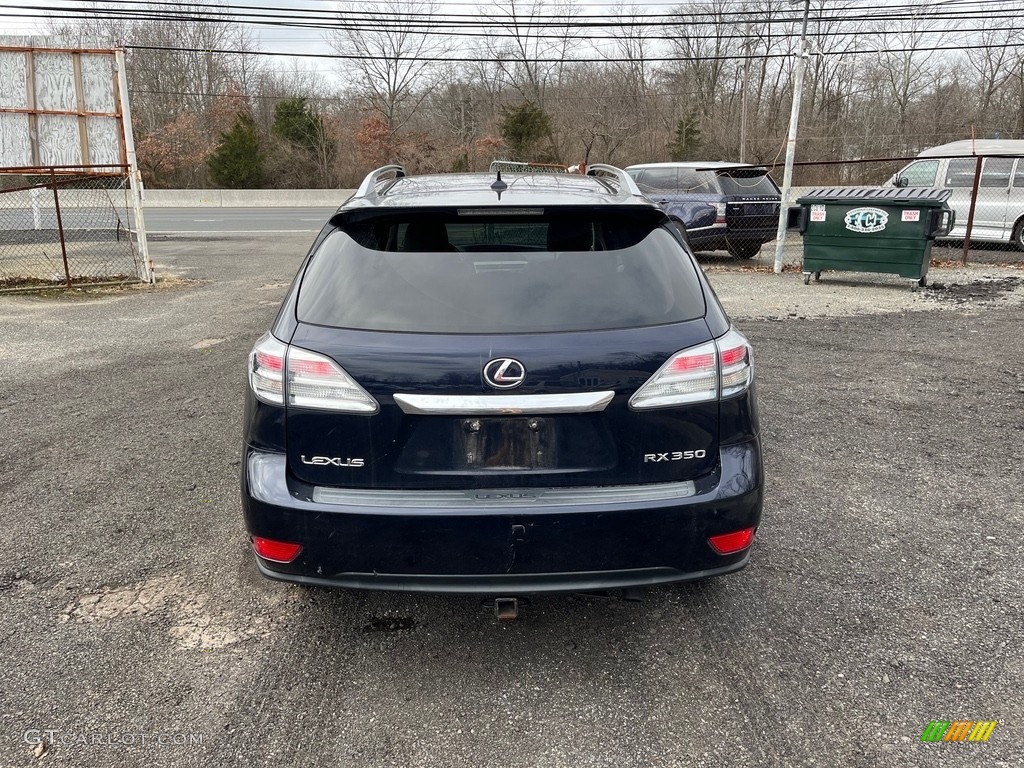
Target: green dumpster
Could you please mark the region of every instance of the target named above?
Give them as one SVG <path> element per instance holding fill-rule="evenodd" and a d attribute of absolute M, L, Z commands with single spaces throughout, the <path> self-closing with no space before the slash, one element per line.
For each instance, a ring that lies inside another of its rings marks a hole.
<path fill-rule="evenodd" d="M 946 202 L 952 190 L 918 187 L 890 188 L 852 188 L 835 187 L 814 189 L 798 199 L 796 207 L 790 209 L 789 222 L 803 235 L 803 283 L 808 284 L 812 273 L 817 281 L 824 270 L 835 270 L 894 274 L 913 280 L 912 290 L 925 285 L 933 239 L 948 234 L 954 223 L 954 214 Z"/>

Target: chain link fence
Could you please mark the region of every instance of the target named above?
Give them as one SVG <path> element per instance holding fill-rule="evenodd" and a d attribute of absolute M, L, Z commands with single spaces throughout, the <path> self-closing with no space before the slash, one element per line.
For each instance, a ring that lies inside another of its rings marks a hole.
<path fill-rule="evenodd" d="M 781 202 L 784 210 L 810 190 L 825 187 L 893 187 L 897 173 L 906 179 L 906 185 L 950 189 L 949 205 L 955 213 L 956 223 L 949 236 L 936 240 L 931 253 L 933 262 L 1005 264 L 1024 267 L 1024 157 L 1008 156 L 960 157 L 888 158 L 820 163 L 797 163 L 794 169 L 793 186 L 789 199 Z M 799 271 L 803 258 L 803 244 L 798 232 L 787 232 L 782 249 L 784 269 Z M 772 239 L 763 243 L 749 264 L 753 268 L 766 268 L 774 262 L 777 242 Z M 701 250 L 697 247 L 701 261 L 712 264 L 745 263 L 723 250 Z M 751 229 L 776 229 L 778 217 L 772 213 L 757 220 L 748 218 L 744 225 Z M 782 167 L 771 167 L 771 175 L 781 187 Z"/>
<path fill-rule="evenodd" d="M 136 281 L 145 279 L 144 266 L 133 231 L 130 213 L 132 209 L 128 175 L 0 175 L 0 289 L 34 286 Z"/>

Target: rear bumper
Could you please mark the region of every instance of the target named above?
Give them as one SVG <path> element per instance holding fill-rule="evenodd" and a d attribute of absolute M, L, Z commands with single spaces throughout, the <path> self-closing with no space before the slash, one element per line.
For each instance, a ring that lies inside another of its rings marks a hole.
<path fill-rule="evenodd" d="M 691 246 L 696 250 L 726 250 L 729 244 L 756 244 L 760 245 L 775 239 L 777 233 L 775 229 L 761 228 L 742 229 L 730 228 L 726 225 L 717 225 L 712 227 L 688 229 L 687 233 Z"/>
<path fill-rule="evenodd" d="M 521 494 L 509 489 L 465 493 L 460 501 L 453 492 L 371 492 L 313 488 L 288 477 L 285 455 L 246 449 L 242 480 L 242 504 L 249 535 L 302 544 L 297 560 L 286 564 L 256 558 L 261 572 L 271 578 L 323 586 L 437 593 L 519 594 L 623 588 L 685 581 L 725 574 L 745 567 L 750 549 L 719 556 L 708 543 L 708 537 L 759 525 L 762 505 L 762 470 L 759 444 L 756 440 L 722 448 L 716 472 L 694 483 L 612 489 L 553 489 L 549 497 L 535 489 Z"/>
<path fill-rule="evenodd" d="M 656 568 L 619 571 L 457 576 L 453 575 L 342 573 L 329 578 L 314 577 L 273 570 L 267 562 L 256 557 L 257 567 L 264 576 L 271 579 L 322 587 L 414 592 L 438 594 L 443 593 L 493 595 L 517 595 L 558 592 L 586 592 L 658 585 L 691 581 L 727 574 L 741 569 L 747 565 L 749 554 L 749 549 L 740 560 L 723 567 L 686 573 L 670 568 Z"/>

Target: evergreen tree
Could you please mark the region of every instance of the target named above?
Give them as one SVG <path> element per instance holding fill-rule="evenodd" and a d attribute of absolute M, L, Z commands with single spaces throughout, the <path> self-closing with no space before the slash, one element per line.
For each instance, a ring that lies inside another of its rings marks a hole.
<path fill-rule="evenodd" d="M 510 154 L 510 159 L 530 161 L 539 159 L 537 155 L 538 147 L 542 141 L 551 139 L 551 117 L 534 102 L 524 102 L 516 107 L 502 107 L 502 119 L 500 127 L 501 136 Z"/>
<path fill-rule="evenodd" d="M 699 116 L 695 113 L 691 113 L 678 122 L 674 141 L 667 147 L 672 161 L 682 161 L 696 159 L 703 142 L 699 122 Z"/>
<path fill-rule="evenodd" d="M 208 162 L 211 177 L 215 183 L 222 187 L 234 189 L 253 188 L 260 188 L 264 180 L 264 156 L 261 150 L 257 127 L 251 115 L 247 112 L 240 112 L 231 130 L 221 135 L 221 141 Z"/>
<path fill-rule="evenodd" d="M 312 111 L 304 97 L 298 97 L 280 101 L 275 107 L 272 130 L 274 134 L 306 150 L 314 151 L 323 139 L 324 129 L 323 122 L 320 116 Z"/>

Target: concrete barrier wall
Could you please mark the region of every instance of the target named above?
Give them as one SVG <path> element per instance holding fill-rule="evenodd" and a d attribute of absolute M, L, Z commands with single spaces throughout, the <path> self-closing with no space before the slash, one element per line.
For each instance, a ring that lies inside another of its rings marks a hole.
<path fill-rule="evenodd" d="M 145 191 L 144 204 L 145 208 L 294 207 L 337 207 L 354 193 L 355 189 L 253 190 L 176 190 L 154 189 Z M 130 198 L 124 190 L 70 190 L 61 195 L 61 206 L 68 208 L 112 207 L 122 209 L 131 205 Z M 28 190 L 6 193 L 0 196 L 0 207 L 30 208 L 34 204 L 44 208 L 53 208 L 52 192 L 42 189 L 34 193 Z M 792 187 L 789 204 L 816 187 Z"/>
<path fill-rule="evenodd" d="M 353 189 L 314 189 L 292 190 L 277 189 L 255 190 L 181 190 L 147 189 L 144 195 L 144 206 L 150 208 L 208 207 L 337 207 L 356 191 Z"/>
<path fill-rule="evenodd" d="M 354 193 L 354 189 L 323 190 L 319 189 L 291 190 L 146 190 L 144 204 L 148 208 L 203 207 L 337 207 Z M 822 185 L 815 187 L 792 187 L 791 201 L 795 201 L 803 194 Z"/>

